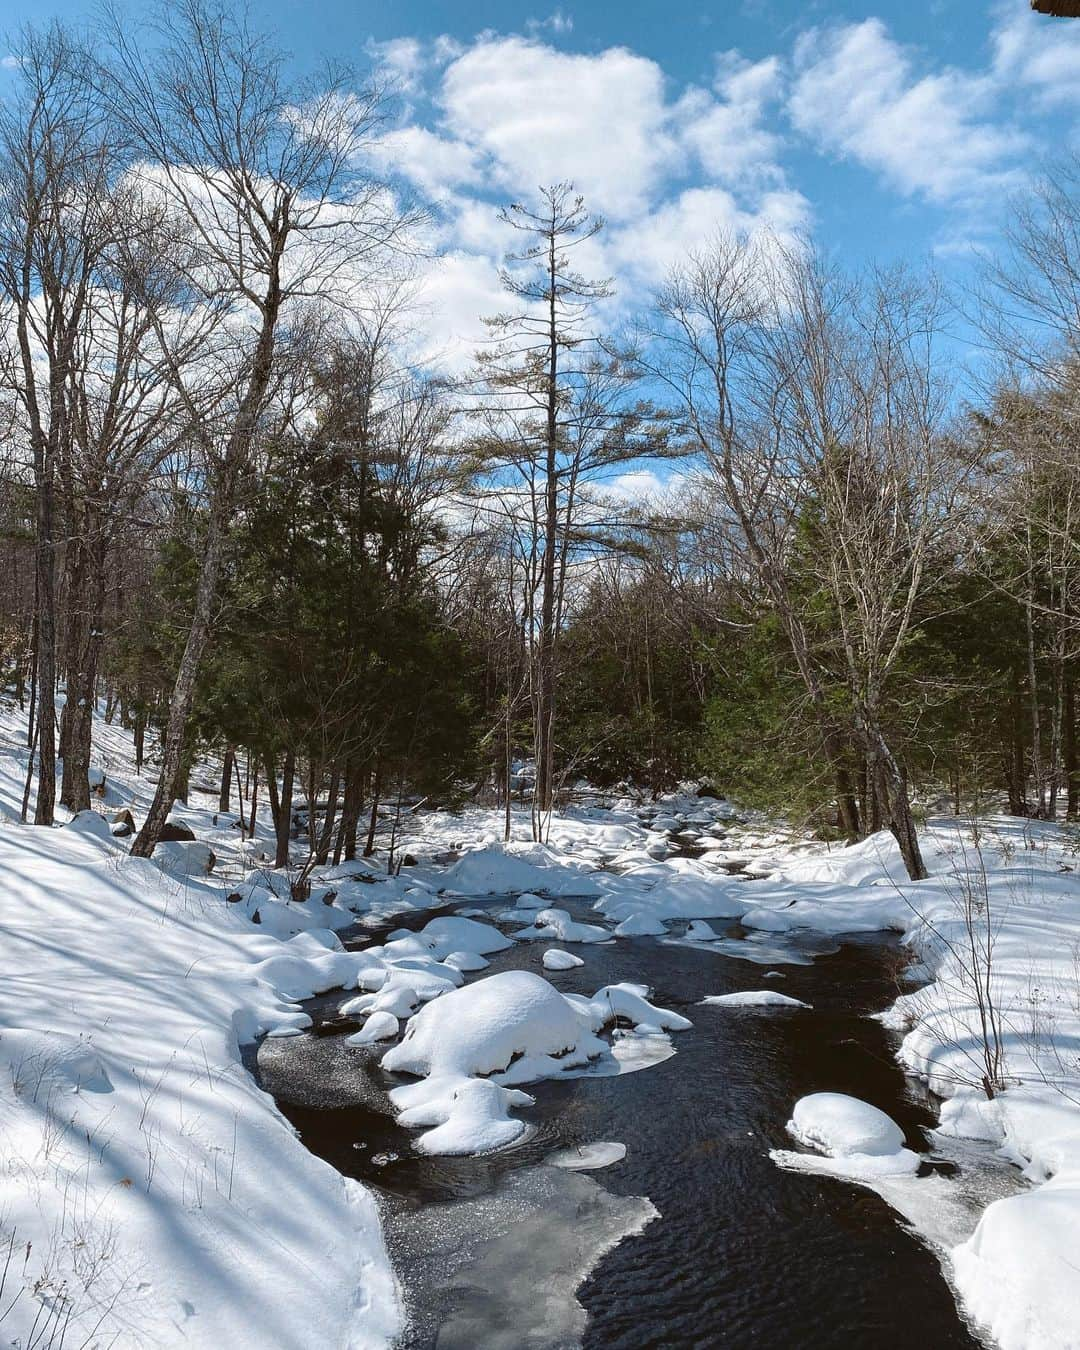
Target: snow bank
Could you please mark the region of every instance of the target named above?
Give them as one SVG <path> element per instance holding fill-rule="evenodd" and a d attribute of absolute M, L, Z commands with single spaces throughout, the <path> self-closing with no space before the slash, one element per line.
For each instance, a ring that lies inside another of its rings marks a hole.
<path fill-rule="evenodd" d="M 1074 1350 L 1080 1341 L 1080 1173 L 1053 1178 L 1036 1190 L 995 1201 L 985 1211 L 972 1238 L 952 1252 L 956 1280 L 974 1317 L 988 1329 L 1003 1350 Z"/>
<path fill-rule="evenodd" d="M 223 1345 L 376 1347 L 391 1341 L 398 1327 L 397 1297 L 374 1203 L 367 1191 L 309 1153 L 242 1065 L 239 1043 L 265 1032 L 297 1032 L 308 1020 L 294 1001 L 331 978 L 355 979 L 359 960 L 335 948 L 332 932 L 302 943 L 282 942 L 225 899 L 228 888 L 211 878 L 171 875 L 153 861 L 129 857 L 104 823 L 87 815 L 64 830 L 11 825 L 0 832 L 0 1035 L 0 1222 L 20 1254 L 5 1287 L 3 1337 L 26 1345 L 57 1308 L 70 1345 L 105 1343 L 122 1350 L 181 1343 L 195 1350 L 218 1350 Z M 138 783 L 111 760 L 109 784 Z M 119 731 L 103 727 L 102 741 L 120 747 Z"/>

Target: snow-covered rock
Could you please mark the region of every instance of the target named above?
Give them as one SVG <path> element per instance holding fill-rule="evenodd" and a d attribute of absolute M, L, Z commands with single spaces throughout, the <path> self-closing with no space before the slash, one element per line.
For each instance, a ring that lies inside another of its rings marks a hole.
<path fill-rule="evenodd" d="M 648 936 L 663 936 L 667 930 L 665 924 L 660 920 L 642 912 L 637 912 L 631 914 L 620 922 L 615 929 L 616 936 L 623 937 Z"/>
<path fill-rule="evenodd" d="M 870 1104 L 845 1094 L 822 1092 L 803 1097 L 796 1104 L 787 1130 L 804 1146 L 824 1152 L 825 1158 L 813 1157 L 776 1149 L 769 1155 L 780 1165 L 795 1170 L 815 1171 L 869 1182 L 886 1178 L 914 1174 L 919 1168 L 919 1156 L 905 1147 L 904 1132 L 887 1114 Z"/>
<path fill-rule="evenodd" d="M 567 911 L 556 908 L 537 911 L 533 926 L 514 932 L 514 939 L 525 941 L 550 941 L 554 940 L 587 944 L 609 941 L 612 935 L 609 931 L 598 926 L 574 921 Z"/>
<path fill-rule="evenodd" d="M 346 1038 L 349 1045 L 363 1045 L 372 1044 L 378 1041 L 394 1038 L 398 1034 L 399 1024 L 398 1017 L 386 1010 L 377 1010 L 370 1013 L 362 1029 Z"/>
<path fill-rule="evenodd" d="M 557 971 L 563 971 L 584 965 L 583 959 L 574 954 L 560 949 L 553 948 L 544 952 L 542 959 L 543 966 L 547 969 Z"/>

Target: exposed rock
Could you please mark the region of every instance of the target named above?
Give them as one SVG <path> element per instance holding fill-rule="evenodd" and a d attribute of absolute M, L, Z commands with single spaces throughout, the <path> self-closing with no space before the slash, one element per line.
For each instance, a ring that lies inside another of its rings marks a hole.
<path fill-rule="evenodd" d="M 112 818 L 112 827 L 111 832 L 114 837 L 123 838 L 133 835 L 137 829 L 131 811 L 125 808 L 115 813 Z"/>
<path fill-rule="evenodd" d="M 196 837 L 193 831 L 185 824 L 167 820 L 162 829 L 159 842 L 184 842 L 195 841 Z"/>

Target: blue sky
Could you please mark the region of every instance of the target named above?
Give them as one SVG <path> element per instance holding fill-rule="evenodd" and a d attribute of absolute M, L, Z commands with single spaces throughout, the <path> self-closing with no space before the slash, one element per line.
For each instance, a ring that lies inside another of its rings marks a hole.
<path fill-rule="evenodd" d="M 961 275 L 976 248 L 995 248 L 1009 198 L 1024 191 L 1044 155 L 1080 146 L 1080 23 L 1034 16 L 1025 0 L 808 0 L 732 0 L 710 6 L 678 0 L 644 4 L 493 2 L 322 0 L 319 4 L 253 0 L 253 20 L 272 29 L 305 67 L 324 53 L 376 64 L 399 88 L 394 127 L 379 155 L 382 166 L 439 209 L 435 241 L 446 257 L 428 279 L 427 297 L 441 343 L 471 345 L 475 317 L 500 305 L 494 269 L 507 242 L 495 223 L 495 204 L 524 197 L 539 183 L 569 177 L 610 223 L 594 268 L 614 275 L 624 297 L 643 294 L 683 252 L 719 229 L 769 229 L 781 235 L 807 228 L 844 258 L 932 258 L 948 275 Z M 81 0 L 6 0 L 9 22 L 87 15 Z"/>

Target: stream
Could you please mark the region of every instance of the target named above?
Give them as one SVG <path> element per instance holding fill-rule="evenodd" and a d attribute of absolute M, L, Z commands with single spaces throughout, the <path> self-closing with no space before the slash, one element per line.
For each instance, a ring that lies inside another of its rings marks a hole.
<path fill-rule="evenodd" d="M 985 1150 L 945 1161 L 930 1152 L 925 1132 L 935 1123 L 933 1105 L 897 1067 L 893 1035 L 869 1016 L 894 1001 L 902 952 L 896 938 L 881 934 L 807 945 L 787 936 L 750 960 L 732 954 L 746 938 L 731 924 L 723 949 L 648 937 L 571 948 L 585 964 L 566 972 L 542 969 L 543 942 L 514 944 L 473 979 L 516 967 L 541 973 L 561 990 L 587 994 L 618 980 L 649 984 L 653 1002 L 689 1016 L 694 1028 L 671 1036 L 675 1054 L 640 1071 L 542 1082 L 528 1087 L 537 1104 L 519 1112 L 531 1129 L 514 1147 L 478 1158 L 430 1158 L 411 1151 L 412 1134 L 396 1125 L 383 1094 L 401 1078 L 382 1072 L 378 1062 L 386 1047 L 348 1047 L 343 1037 L 355 1027 L 336 1014 L 347 993 L 337 990 L 304 1004 L 315 1024 L 304 1036 L 261 1043 L 255 1071 L 312 1152 L 376 1189 L 409 1320 L 401 1350 L 545 1350 L 550 1347 L 774 1347 L 950 1350 L 984 1344 L 960 1314 L 938 1259 L 877 1193 L 846 1181 L 779 1169 L 768 1150 L 793 1146 L 785 1127 L 795 1100 L 811 1091 L 837 1091 L 864 1098 L 894 1117 L 937 1175 L 934 1208 L 943 1234 L 963 1237 L 987 1199 L 1015 1187 L 1015 1173 Z M 599 1141 L 625 1144 L 626 1157 L 598 1171 L 577 1171 L 544 1165 L 550 1153 Z M 772 987 L 812 1005 L 813 1010 L 701 1006 L 704 995 Z M 349 946 L 380 942 L 390 928 L 424 926 L 430 911 L 356 933 Z M 588 902 L 560 901 L 576 918 L 596 920 Z M 455 903 L 497 911 L 508 903 L 504 897 Z"/>

